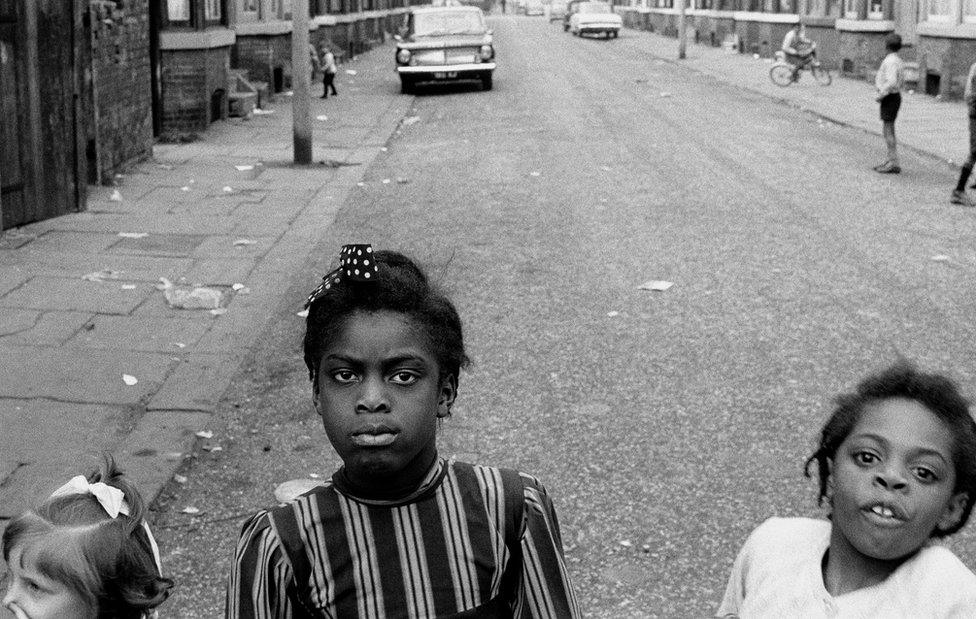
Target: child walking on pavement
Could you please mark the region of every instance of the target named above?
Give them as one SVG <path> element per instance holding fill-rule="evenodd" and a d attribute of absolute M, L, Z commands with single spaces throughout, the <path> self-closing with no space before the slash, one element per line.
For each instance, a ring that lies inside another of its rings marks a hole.
<path fill-rule="evenodd" d="M 966 185 L 976 161 L 976 63 L 972 63 L 966 81 L 964 92 L 964 98 L 967 104 L 969 121 L 969 154 L 962 166 L 959 178 L 956 187 L 952 192 L 950 198 L 950 203 L 971 207 L 976 206 L 976 204 L 965 191 Z"/>
<path fill-rule="evenodd" d="M 966 401 L 952 381 L 942 375 L 922 372 L 903 361 L 862 381 L 854 392 L 837 397 L 837 407 L 822 429 L 818 447 L 805 466 L 816 464 L 819 480 L 818 504 L 825 500 L 829 507 L 828 520 L 804 518 L 770 518 L 752 532 L 735 560 L 718 616 L 765 617 L 908 617 L 951 618 L 976 616 L 976 576 L 939 540 L 960 530 L 968 520 L 976 497 L 976 427 Z"/>
<path fill-rule="evenodd" d="M 551 499 L 540 482 L 526 473 L 442 459 L 436 451 L 437 422 L 449 416 L 457 393 L 459 370 L 467 364 L 460 318 L 450 300 L 433 289 L 424 273 L 408 258 L 396 252 L 373 252 L 369 245 L 345 245 L 337 268 L 309 295 L 304 354 L 312 382 L 313 402 L 329 440 L 344 463 L 330 481 L 279 507 L 257 513 L 244 524 L 229 582 L 226 617 L 269 618 L 302 617 L 384 618 L 389 617 L 503 617 L 574 618 L 580 613 L 564 560 L 559 527 Z"/>
<path fill-rule="evenodd" d="M 901 36 L 893 33 L 885 37 L 885 45 L 888 53 L 882 62 L 877 72 L 875 82 L 877 93 L 876 99 L 880 104 L 880 115 L 883 125 L 883 135 L 887 149 L 887 161 L 873 168 L 877 172 L 885 174 L 896 174 L 902 171 L 898 160 L 895 130 L 895 122 L 901 103 L 901 91 L 904 80 L 904 64 L 898 53 L 902 46 Z"/>
<path fill-rule="evenodd" d="M 333 96 L 339 95 L 334 84 L 335 77 L 338 71 L 335 56 L 331 49 L 328 45 L 324 45 L 322 49 L 322 60 L 321 64 L 323 73 L 323 95 L 320 97 L 327 99 L 329 94 L 330 88 Z"/>

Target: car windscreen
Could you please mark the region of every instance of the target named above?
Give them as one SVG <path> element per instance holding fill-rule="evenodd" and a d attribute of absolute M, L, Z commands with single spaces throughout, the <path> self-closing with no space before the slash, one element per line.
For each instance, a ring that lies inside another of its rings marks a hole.
<path fill-rule="evenodd" d="M 608 4 L 598 3 L 582 3 L 579 8 L 579 12 L 584 13 L 611 13 L 612 11 Z"/>
<path fill-rule="evenodd" d="M 414 17 L 414 36 L 439 36 L 457 34 L 479 34 L 484 33 L 486 29 L 481 11 L 467 11 L 449 11 L 425 13 L 417 13 Z"/>

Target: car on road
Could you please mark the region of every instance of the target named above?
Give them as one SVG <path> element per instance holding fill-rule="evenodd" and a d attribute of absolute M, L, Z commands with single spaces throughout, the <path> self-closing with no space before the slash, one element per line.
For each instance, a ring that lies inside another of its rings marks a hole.
<path fill-rule="evenodd" d="M 566 5 L 562 20 L 563 22 L 563 30 L 568 31 L 570 27 L 570 20 L 573 14 L 581 3 L 588 0 L 569 0 Z"/>
<path fill-rule="evenodd" d="M 407 22 L 401 33 L 394 37 L 396 41 L 395 62 L 403 93 L 408 94 L 413 93 L 417 83 L 466 80 L 479 80 L 484 90 L 491 90 L 493 85 L 493 72 L 496 67 L 492 32 L 488 27 L 482 10 L 472 6 L 456 6 L 434 7 L 426 6 L 412 9 L 408 15 Z"/>
<path fill-rule="evenodd" d="M 605 2 L 579 2 L 572 13 L 569 20 L 569 30 L 574 34 L 580 36 L 591 34 L 602 34 L 608 38 L 616 38 L 622 26 L 622 17 L 614 12 L 610 4 Z"/>

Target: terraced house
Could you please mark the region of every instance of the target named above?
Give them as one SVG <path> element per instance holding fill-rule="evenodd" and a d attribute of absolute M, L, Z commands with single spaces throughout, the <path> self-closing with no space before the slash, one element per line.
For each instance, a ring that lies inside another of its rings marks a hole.
<path fill-rule="evenodd" d="M 189 139 L 231 115 L 246 115 L 264 98 L 291 87 L 292 0 L 0 0 L 0 171 L 0 230 L 86 208 L 86 184 L 107 182 L 133 162 L 149 158 L 156 139 Z M 328 42 L 342 59 L 361 52 L 398 30 L 408 6 L 420 0 L 309 0 L 310 39 L 317 48 Z"/>
<path fill-rule="evenodd" d="M 740 52 L 770 57 L 778 50 L 787 31 L 795 23 L 805 23 L 808 36 L 817 42 L 818 56 L 826 65 L 840 70 L 846 75 L 871 79 L 884 54 L 884 36 L 892 32 L 900 34 L 905 44 L 902 55 L 910 63 L 910 78 L 918 89 L 932 95 L 953 98 L 961 96 L 968 68 L 976 59 L 976 0 L 686 0 L 686 23 L 690 36 L 702 44 L 735 46 Z M 623 12 L 627 26 L 655 31 L 677 37 L 680 0 L 615 0 L 618 12 Z"/>

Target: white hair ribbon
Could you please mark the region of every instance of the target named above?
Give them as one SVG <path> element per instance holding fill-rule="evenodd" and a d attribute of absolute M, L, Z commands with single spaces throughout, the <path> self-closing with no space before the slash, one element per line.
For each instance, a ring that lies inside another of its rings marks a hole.
<path fill-rule="evenodd" d="M 124 500 L 124 492 L 119 489 L 101 482 L 91 484 L 83 475 L 77 475 L 51 494 L 51 498 L 77 494 L 90 494 L 95 497 L 109 516 L 114 519 L 120 514 L 129 515 L 129 509 Z"/>
<path fill-rule="evenodd" d="M 77 475 L 51 494 L 51 498 L 79 494 L 90 494 L 94 496 L 109 516 L 113 519 L 117 518 L 119 514 L 130 515 L 130 510 L 124 499 L 124 492 L 120 489 L 101 482 L 90 483 L 83 475 Z M 155 564 L 161 577 L 162 569 L 159 549 L 156 541 L 147 522 L 143 519 L 142 526 L 149 541 Z"/>

